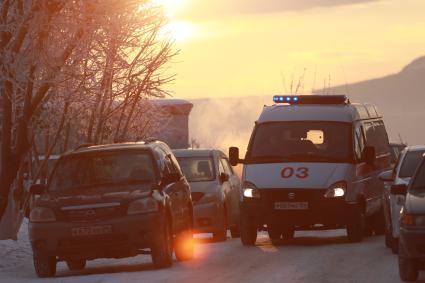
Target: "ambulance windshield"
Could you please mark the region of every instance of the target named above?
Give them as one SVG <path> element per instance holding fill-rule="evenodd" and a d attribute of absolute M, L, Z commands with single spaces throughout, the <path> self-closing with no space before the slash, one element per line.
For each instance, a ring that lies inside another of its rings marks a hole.
<path fill-rule="evenodd" d="M 352 158 L 352 131 L 351 124 L 338 122 L 296 121 L 298 122 L 271 122 L 258 125 L 255 130 L 247 153 L 247 161 L 252 163 L 277 162 L 327 162 L 344 163 L 349 162 Z"/>

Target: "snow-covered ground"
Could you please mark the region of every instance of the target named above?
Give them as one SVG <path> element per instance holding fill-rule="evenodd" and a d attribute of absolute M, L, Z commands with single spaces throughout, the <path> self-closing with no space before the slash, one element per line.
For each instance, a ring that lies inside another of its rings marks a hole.
<path fill-rule="evenodd" d="M 362 244 L 348 244 L 343 230 L 314 232 L 297 232 L 294 240 L 287 241 L 284 245 L 278 247 L 272 246 L 265 232 L 261 234 L 256 247 L 243 247 L 238 239 L 229 239 L 223 243 L 213 243 L 209 238 L 202 236 L 197 239 L 195 260 L 181 264 L 176 261 L 171 269 L 154 270 L 149 256 L 140 256 L 132 258 L 119 260 L 100 260 L 89 262 L 85 270 L 78 272 L 70 272 L 64 263 L 59 263 L 57 277 L 52 279 L 38 279 L 33 270 L 31 250 L 27 238 L 27 226 L 25 222 L 19 234 L 19 241 L 0 241 L 0 283 L 11 283 L 43 282 L 80 283 L 109 283 L 118 282 L 122 283 L 145 282 L 244 282 L 332 282 L 386 282 L 401 282 L 398 275 L 397 257 L 391 254 L 390 250 L 385 248 L 383 242 L 383 237 L 375 237 L 367 238 Z M 421 279 L 425 280 L 425 274 L 421 274 Z"/>

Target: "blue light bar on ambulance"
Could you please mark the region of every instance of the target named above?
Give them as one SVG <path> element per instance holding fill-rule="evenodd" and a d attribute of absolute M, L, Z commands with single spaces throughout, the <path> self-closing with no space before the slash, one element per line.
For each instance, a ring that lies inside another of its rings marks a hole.
<path fill-rule="evenodd" d="M 276 95 L 272 98 L 275 103 L 298 104 L 326 104 L 337 105 L 339 104 L 344 105 L 349 103 L 347 96 L 343 95 L 302 95 L 298 96 L 294 95 Z"/>

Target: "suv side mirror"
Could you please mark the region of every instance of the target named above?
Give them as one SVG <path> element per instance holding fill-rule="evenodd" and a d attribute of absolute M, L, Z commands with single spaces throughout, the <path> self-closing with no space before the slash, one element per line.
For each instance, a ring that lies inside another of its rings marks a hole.
<path fill-rule="evenodd" d="M 391 194 L 400 195 L 406 195 L 407 193 L 407 185 L 403 184 L 399 184 L 397 185 L 393 185 L 391 188 Z"/>
<path fill-rule="evenodd" d="M 235 166 L 244 161 L 239 158 L 239 148 L 237 147 L 230 147 L 229 150 L 229 161 L 232 166 Z"/>
<path fill-rule="evenodd" d="M 223 184 L 225 182 L 229 181 L 229 177 L 230 177 L 228 174 L 223 172 L 222 174 L 221 172 L 219 179 L 220 179 L 220 183 Z"/>
<path fill-rule="evenodd" d="M 380 181 L 385 182 L 393 182 L 394 180 L 393 175 L 393 171 L 391 170 L 383 172 L 378 176 L 378 177 Z"/>
<path fill-rule="evenodd" d="M 375 147 L 371 146 L 366 146 L 364 149 L 363 153 L 363 157 L 365 162 L 370 165 L 373 165 L 375 163 L 376 159 L 376 152 Z"/>
<path fill-rule="evenodd" d="M 172 173 L 165 175 L 162 179 L 161 184 L 162 186 L 166 186 L 173 183 L 177 182 L 181 179 L 181 175 L 178 173 Z"/>
<path fill-rule="evenodd" d="M 29 190 L 30 194 L 35 195 L 41 195 L 47 191 L 47 189 L 46 185 L 42 184 L 32 184 Z"/>

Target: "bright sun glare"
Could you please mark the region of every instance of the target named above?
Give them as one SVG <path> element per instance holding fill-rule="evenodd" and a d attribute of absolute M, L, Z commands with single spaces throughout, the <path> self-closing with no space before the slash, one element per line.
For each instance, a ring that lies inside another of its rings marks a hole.
<path fill-rule="evenodd" d="M 152 0 L 155 5 L 163 6 L 169 19 L 169 23 L 164 27 L 164 33 L 169 36 L 171 36 L 174 40 L 179 41 L 183 41 L 187 40 L 193 36 L 195 30 L 193 25 L 191 23 L 183 21 L 176 19 L 176 14 L 183 9 L 187 3 L 187 0 Z"/>
<path fill-rule="evenodd" d="M 172 16 L 181 9 L 182 9 L 185 4 L 186 0 L 152 0 L 154 4 L 162 6 L 166 9 L 167 13 Z"/>

